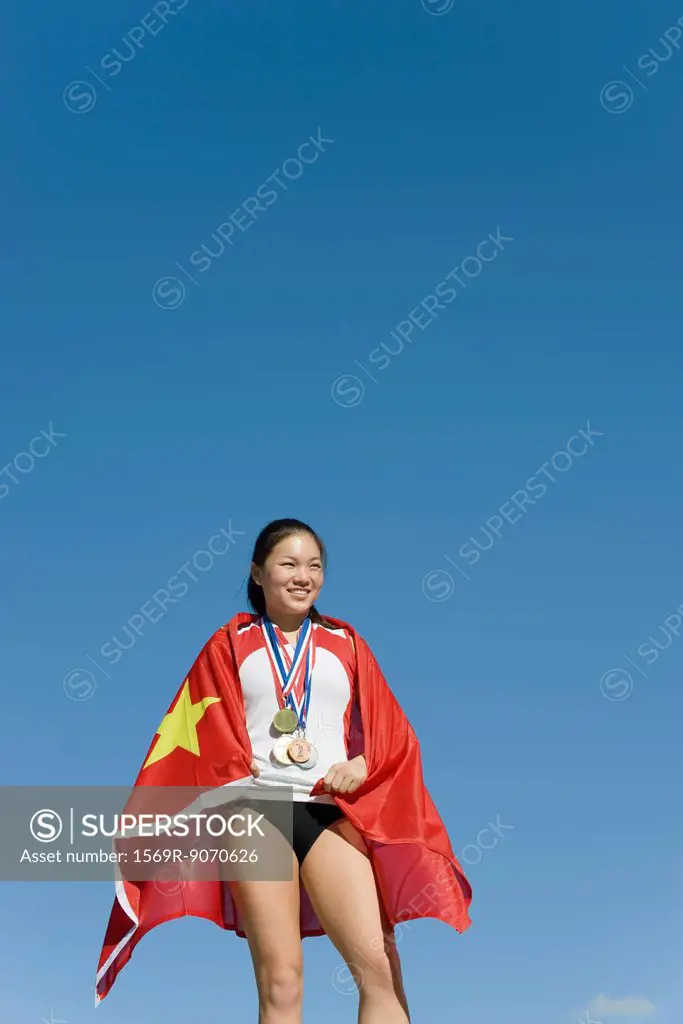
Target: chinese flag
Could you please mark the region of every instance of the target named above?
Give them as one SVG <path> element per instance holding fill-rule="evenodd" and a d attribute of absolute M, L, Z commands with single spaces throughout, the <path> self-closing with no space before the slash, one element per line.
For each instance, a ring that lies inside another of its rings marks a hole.
<path fill-rule="evenodd" d="M 368 778 L 354 794 L 335 797 L 336 804 L 365 840 L 387 917 L 392 926 L 409 919 L 435 917 L 462 933 L 470 924 L 471 888 L 453 852 L 445 827 L 425 786 L 417 738 L 365 641 L 344 621 L 326 618 L 332 628 L 343 629 L 353 638 L 356 654 L 355 707 L 345 723 L 348 755 L 363 751 L 368 765 Z M 252 755 L 234 649 L 237 630 L 258 618 L 241 612 L 207 641 L 175 696 L 154 737 L 137 778 L 131 799 L 144 796 L 140 786 L 223 787 L 249 780 Z M 166 888 L 158 882 L 120 880 L 116 884 L 116 893 L 99 961 L 96 983 L 96 1004 L 106 996 L 140 939 L 155 926 L 185 915 L 205 918 L 242 937 L 246 936 L 226 881 L 174 879 Z M 324 934 L 302 885 L 300 926 L 302 937 Z M 324 793 L 321 779 L 313 789 L 312 796 Z"/>

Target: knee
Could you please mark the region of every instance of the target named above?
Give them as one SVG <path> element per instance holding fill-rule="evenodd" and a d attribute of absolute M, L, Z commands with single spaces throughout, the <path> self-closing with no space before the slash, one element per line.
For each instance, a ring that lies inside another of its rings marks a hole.
<path fill-rule="evenodd" d="M 359 981 L 359 989 L 362 995 L 364 991 L 389 991 L 393 989 L 395 969 L 391 957 L 385 950 L 375 950 L 372 956 L 364 957 L 363 963 L 358 972 L 360 976 Z"/>
<path fill-rule="evenodd" d="M 291 965 L 280 965 L 267 968 L 262 971 L 259 986 L 262 1003 L 272 1009 L 282 1011 L 295 1009 L 301 1004 L 303 996 L 303 970 L 301 965 L 293 964 Z"/>

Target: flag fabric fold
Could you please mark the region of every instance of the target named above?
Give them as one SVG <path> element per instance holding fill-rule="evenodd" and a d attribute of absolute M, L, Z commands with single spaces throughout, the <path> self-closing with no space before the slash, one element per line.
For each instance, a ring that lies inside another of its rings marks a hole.
<path fill-rule="evenodd" d="M 346 750 L 351 757 L 361 740 L 369 777 L 352 795 L 334 795 L 338 807 L 364 838 L 386 915 L 392 926 L 411 919 L 434 917 L 462 933 L 470 924 L 471 886 L 454 854 L 444 825 L 425 786 L 418 740 L 366 642 L 346 621 L 325 617 L 332 628 L 347 630 L 356 651 L 355 712 L 346 722 Z M 217 788 L 248 782 L 252 755 L 235 652 L 237 629 L 257 620 L 257 616 L 242 612 L 214 633 L 201 651 L 176 694 L 152 742 L 136 780 L 132 796 L 144 797 L 139 787 L 153 786 Z M 98 965 L 96 984 L 96 1005 L 106 996 L 141 938 L 158 925 L 186 915 L 204 918 L 245 938 L 245 933 L 227 882 L 218 880 L 177 880 L 165 887 L 151 880 L 135 881 L 119 878 Z M 325 934 L 302 885 L 301 890 L 300 932 L 302 937 Z M 321 779 L 312 789 L 313 796 L 325 793 Z"/>

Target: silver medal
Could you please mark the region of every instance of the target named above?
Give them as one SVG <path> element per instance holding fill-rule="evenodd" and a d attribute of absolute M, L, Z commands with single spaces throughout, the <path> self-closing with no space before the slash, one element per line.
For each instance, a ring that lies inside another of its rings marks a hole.
<path fill-rule="evenodd" d="M 275 761 L 281 765 L 288 765 L 293 764 L 288 753 L 288 747 L 291 741 L 291 736 L 286 734 L 280 736 L 273 746 L 272 756 Z"/>
<path fill-rule="evenodd" d="M 309 757 L 307 761 L 303 763 L 299 763 L 299 767 L 306 770 L 315 767 L 318 761 L 318 753 L 314 745 L 311 744 L 311 752 Z"/>

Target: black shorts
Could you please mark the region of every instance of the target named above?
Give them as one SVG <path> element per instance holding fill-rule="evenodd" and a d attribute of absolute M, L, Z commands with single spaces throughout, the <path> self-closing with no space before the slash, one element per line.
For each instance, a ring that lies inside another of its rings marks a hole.
<path fill-rule="evenodd" d="M 284 836 L 291 846 L 300 866 L 321 833 L 337 821 L 344 820 L 344 816 L 335 803 L 309 800 L 302 801 L 296 800 L 284 801 L 279 799 L 271 801 L 261 795 L 258 800 L 253 801 L 248 798 L 239 798 L 230 802 L 230 813 L 248 811 L 261 815 Z"/>
<path fill-rule="evenodd" d="M 335 804 L 312 801 L 293 801 L 293 821 L 292 844 L 295 856 L 300 865 L 320 834 L 332 824 L 344 818 L 343 814 Z"/>

